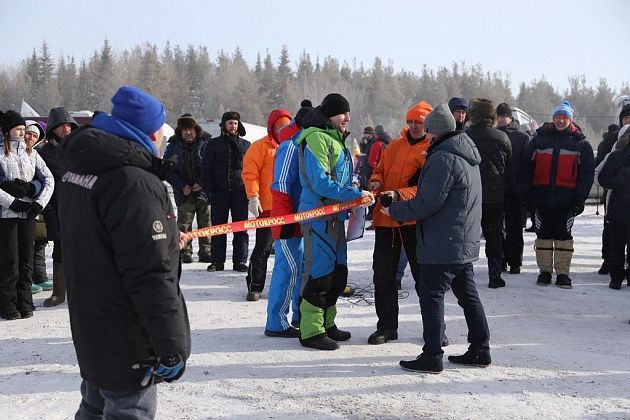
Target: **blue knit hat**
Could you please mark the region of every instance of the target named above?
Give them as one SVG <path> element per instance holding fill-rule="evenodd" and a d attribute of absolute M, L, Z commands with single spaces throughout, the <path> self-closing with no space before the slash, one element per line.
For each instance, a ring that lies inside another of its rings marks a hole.
<path fill-rule="evenodd" d="M 111 99 L 112 105 L 111 115 L 121 119 L 132 125 L 146 135 L 150 135 L 156 132 L 164 123 L 166 119 L 166 113 L 162 104 L 156 99 L 141 89 L 133 86 L 122 86 Z"/>
<path fill-rule="evenodd" d="M 574 114 L 574 110 L 571 103 L 568 101 L 564 101 L 554 109 L 552 116 L 554 117 L 557 115 L 565 115 L 569 117 L 571 119 L 573 119 Z"/>

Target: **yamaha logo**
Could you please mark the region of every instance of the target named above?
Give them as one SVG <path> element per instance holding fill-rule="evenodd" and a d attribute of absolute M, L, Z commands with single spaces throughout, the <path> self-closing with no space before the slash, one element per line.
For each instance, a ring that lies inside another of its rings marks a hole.
<path fill-rule="evenodd" d="M 153 230 L 157 233 L 161 233 L 163 230 L 163 224 L 158 220 L 157 220 L 153 222 Z"/>

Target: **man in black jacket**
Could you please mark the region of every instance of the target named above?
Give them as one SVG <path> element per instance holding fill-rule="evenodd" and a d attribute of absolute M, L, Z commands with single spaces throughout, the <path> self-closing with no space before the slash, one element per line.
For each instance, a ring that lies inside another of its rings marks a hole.
<path fill-rule="evenodd" d="M 481 156 L 480 168 L 482 184 L 482 213 L 481 224 L 483 235 L 485 239 L 485 252 L 487 259 L 489 278 L 489 288 L 505 287 L 505 282 L 501 277 L 503 251 L 502 247 L 503 237 L 503 223 L 505 191 L 505 181 L 509 170 L 512 151 L 509 139 L 505 133 L 492 127 L 495 121 L 496 115 L 495 105 L 488 99 L 473 99 L 470 103 L 469 113 L 470 119 L 470 127 L 466 132 L 476 145 Z"/>
<path fill-rule="evenodd" d="M 506 103 L 502 103 L 497 106 L 497 129 L 506 133 L 510 142 L 512 151 L 510 165 L 506 178 L 504 207 L 505 215 L 505 236 L 503 244 L 503 263 L 510 266 L 510 274 L 519 274 L 522 263 L 523 249 L 524 244 L 523 237 L 522 214 L 523 201 L 520 190 L 519 173 L 519 166 L 531 136 L 519 129 L 519 123 L 513 119 L 511 106 Z"/>
<path fill-rule="evenodd" d="M 175 169 L 166 180 L 172 187 L 177 209 L 177 218 L 178 228 L 183 232 L 190 232 L 195 215 L 197 219 L 197 228 L 204 228 L 210 226 L 210 213 L 207 196 L 202 189 L 201 172 L 201 154 L 204 146 L 211 136 L 203 130 L 191 114 L 186 113 L 178 118 L 175 133 L 169 140 L 164 155 L 164 159 L 173 159 L 176 163 Z M 211 263 L 210 254 L 210 239 L 202 236 L 199 240 L 199 248 L 198 252 L 199 262 Z M 185 248 L 181 250 L 180 255 L 183 263 L 193 263 L 192 243 L 188 243 Z"/>
<path fill-rule="evenodd" d="M 221 135 L 208 141 L 204 148 L 201 168 L 203 187 L 211 205 L 211 224 L 215 225 L 227 223 L 230 212 L 233 222 L 247 220 L 248 216 L 248 202 L 242 178 L 243 158 L 251 143 L 242 138 L 246 133 L 238 112 L 231 111 L 223 114 L 220 125 Z M 248 272 L 247 262 L 249 237 L 247 231 L 233 233 L 233 270 L 241 272 Z M 211 263 L 206 269 L 211 272 L 224 270 L 226 255 L 227 235 L 218 235 L 211 238 Z"/>
<path fill-rule="evenodd" d="M 51 108 L 48 118 L 46 136 L 49 141 L 38 151 L 55 178 L 55 190 L 50 201 L 42 213 L 46 224 L 47 239 L 53 241 L 53 294 L 43 302 L 43 306 L 48 307 L 56 306 L 64 302 L 66 292 L 64 276 L 61 239 L 59 223 L 57 191 L 65 171 L 58 160 L 58 148 L 64 138 L 79 127 L 73 117 L 62 107 Z"/>
<path fill-rule="evenodd" d="M 602 141 L 598 146 L 597 151 L 597 156 L 595 162 L 596 168 L 612 150 L 613 146 L 617 141 L 621 126 L 630 124 L 630 102 L 624 105 L 622 104 L 619 114 L 619 125 L 612 124 L 608 128 L 608 132 Z M 605 275 L 609 273 L 608 262 L 609 236 L 609 224 L 605 219 L 602 234 L 602 265 L 598 271 L 598 274 Z M 603 203 L 606 205 L 607 190 L 604 190 L 603 197 Z"/>
<path fill-rule="evenodd" d="M 93 127 L 80 128 L 61 143 L 59 154 L 62 165 L 67 169 L 59 186 L 60 223 L 64 256 L 74 264 L 65 266 L 68 294 L 68 304 L 73 340 L 83 381 L 81 385 L 82 400 L 76 418 L 154 418 L 157 404 L 156 382 L 177 380 L 183 373 L 190 351 L 190 331 L 186 307 L 179 285 L 179 235 L 173 209 L 163 181 L 173 167 L 172 162 L 156 158 L 162 139 L 162 126 L 166 117 L 162 103 L 136 87 L 121 87 L 112 99 L 112 116 L 102 112 L 93 119 Z"/>

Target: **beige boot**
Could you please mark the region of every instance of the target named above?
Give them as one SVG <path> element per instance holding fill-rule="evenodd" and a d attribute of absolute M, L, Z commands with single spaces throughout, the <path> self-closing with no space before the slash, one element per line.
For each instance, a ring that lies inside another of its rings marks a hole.
<path fill-rule="evenodd" d="M 571 262 L 574 249 L 573 250 L 574 240 L 566 240 L 562 241 L 556 240 L 554 250 L 554 267 L 557 275 L 568 275 L 570 271 Z"/>
<path fill-rule="evenodd" d="M 43 307 L 51 307 L 59 305 L 65 301 L 65 281 L 63 269 L 63 263 L 53 263 L 53 292 L 50 298 L 46 299 L 43 303 Z"/>
<path fill-rule="evenodd" d="M 549 239 L 535 239 L 535 248 L 537 265 L 538 265 L 540 273 L 553 273 L 553 255 L 554 249 L 553 244 L 553 240 Z"/>

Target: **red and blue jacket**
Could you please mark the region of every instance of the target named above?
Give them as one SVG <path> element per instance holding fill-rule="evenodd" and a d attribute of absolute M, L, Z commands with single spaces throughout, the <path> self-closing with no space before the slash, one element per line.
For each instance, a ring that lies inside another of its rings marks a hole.
<path fill-rule="evenodd" d="M 536 134 L 528 145 L 524 156 L 522 182 L 523 192 L 528 195 L 539 205 L 554 208 L 571 207 L 577 203 L 584 203 L 589 194 L 594 178 L 594 157 L 592 147 L 579 127 L 573 123 L 566 129 L 558 132 L 553 123 L 546 123 L 537 130 Z"/>

